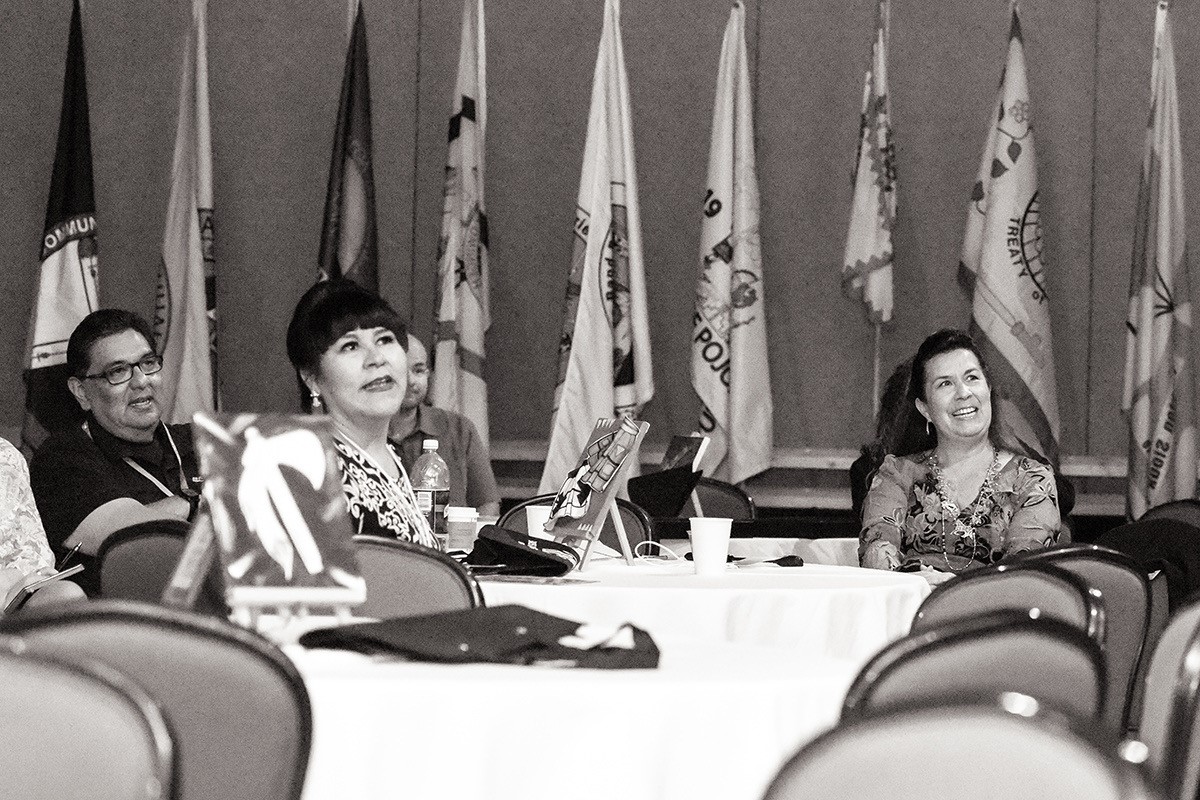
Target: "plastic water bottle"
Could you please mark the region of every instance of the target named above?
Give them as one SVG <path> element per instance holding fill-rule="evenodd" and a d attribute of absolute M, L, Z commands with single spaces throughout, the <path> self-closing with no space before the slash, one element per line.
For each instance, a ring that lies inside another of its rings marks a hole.
<path fill-rule="evenodd" d="M 414 465 L 412 478 L 414 490 L 420 511 L 425 515 L 435 536 L 445 551 L 447 545 L 447 533 L 444 512 L 448 503 L 450 483 L 448 466 L 438 453 L 438 440 L 426 438 L 423 442 L 423 452 Z"/>

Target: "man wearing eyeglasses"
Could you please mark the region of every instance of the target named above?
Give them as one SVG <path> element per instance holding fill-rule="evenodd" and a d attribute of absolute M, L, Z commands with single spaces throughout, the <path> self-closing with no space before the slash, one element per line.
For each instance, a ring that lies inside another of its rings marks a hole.
<path fill-rule="evenodd" d="M 68 387 L 87 417 L 81 426 L 53 434 L 36 452 L 31 464 L 31 483 L 48 539 L 59 554 L 78 546 L 84 564 L 111 532 L 138 522 L 166 518 L 188 519 L 194 510 L 200 486 L 199 470 L 193 450 L 190 425 L 164 425 L 157 395 L 161 380 L 162 361 L 151 345 L 154 335 L 148 322 L 137 314 L 119 309 L 102 309 L 87 316 L 72 333 L 67 348 Z M 79 582 L 87 589 L 96 588 L 94 567 L 83 572 L 91 578 Z"/>

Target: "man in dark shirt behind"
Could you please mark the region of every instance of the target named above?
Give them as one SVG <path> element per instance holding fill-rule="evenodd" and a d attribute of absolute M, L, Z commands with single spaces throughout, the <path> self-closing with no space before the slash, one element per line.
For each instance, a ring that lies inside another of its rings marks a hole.
<path fill-rule="evenodd" d="M 482 517 L 494 517 L 499 514 L 500 494 L 492 468 L 487 446 L 482 442 L 473 423 L 463 415 L 425 404 L 429 386 L 428 355 L 421 341 L 410 334 L 408 338 L 408 387 L 400 409 L 390 426 L 389 437 L 399 446 L 402 463 L 410 476 L 416 459 L 422 454 L 422 439 L 431 438 L 439 440 L 439 452 L 450 470 L 450 505 L 475 507 Z"/>
<path fill-rule="evenodd" d="M 31 464 L 31 485 L 52 548 L 60 555 L 79 543 L 82 563 L 89 564 L 107 535 L 121 528 L 150 519 L 189 519 L 197 501 L 200 481 L 189 425 L 167 425 L 161 422 L 162 411 L 157 399 L 162 361 L 152 348 L 153 332 L 147 321 L 134 313 L 117 309 L 102 309 L 87 316 L 72 333 L 67 350 L 68 387 L 86 414 L 83 425 L 54 433 L 36 452 Z M 80 584 L 92 594 L 96 586 L 95 563 L 79 577 L 90 576 Z"/>

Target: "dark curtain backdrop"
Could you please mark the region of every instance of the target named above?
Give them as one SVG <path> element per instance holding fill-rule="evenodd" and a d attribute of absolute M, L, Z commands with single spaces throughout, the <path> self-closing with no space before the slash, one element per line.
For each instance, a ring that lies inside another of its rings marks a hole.
<path fill-rule="evenodd" d="M 872 31 L 874 1 L 750 0 L 748 34 L 756 95 L 764 261 L 778 447 L 846 448 L 870 437 L 871 333 L 857 306 L 841 296 L 838 273 L 845 233 L 862 78 Z M 284 355 L 284 332 L 293 304 L 315 276 L 321 214 L 347 30 L 346 6 L 339 0 L 210 0 L 209 21 L 222 389 L 230 410 L 294 410 L 296 388 Z M 1126 436 L 1119 410 L 1134 202 L 1148 102 L 1154 4 L 1060 0 L 1025 4 L 1023 18 L 1034 112 L 1065 454 L 1123 455 Z M 538 440 L 548 435 L 557 345 L 592 73 L 603 7 L 601 0 L 491 0 L 487 9 L 489 60 L 488 200 L 492 243 L 493 321 L 488 348 L 494 441 Z M 966 324 L 968 308 L 954 281 L 965 212 L 1005 51 L 1006 4 L 893 0 L 891 67 L 900 192 L 896 321 L 884 334 L 884 375 L 935 327 Z M 692 429 L 696 412 L 689 372 L 692 297 L 716 64 L 728 7 L 724 0 L 625 0 L 623 26 L 634 113 L 658 393 L 648 413 L 654 441 Z M 104 303 L 151 312 L 173 143 L 181 49 L 191 9 L 189 0 L 83 0 Z M 367 3 L 383 292 L 426 338 L 430 333 L 446 127 L 457 57 L 460 3 L 456 0 L 376 0 Z M 70 5 L 69 0 L 22 0 L 6 7 L 0 37 L 0 252 L 6 298 L 0 333 L 0 433 L 16 434 L 22 413 L 21 363 L 54 146 Z M 1200 162 L 1198 6 L 1182 2 L 1174 13 L 1191 215 L 1196 223 Z"/>

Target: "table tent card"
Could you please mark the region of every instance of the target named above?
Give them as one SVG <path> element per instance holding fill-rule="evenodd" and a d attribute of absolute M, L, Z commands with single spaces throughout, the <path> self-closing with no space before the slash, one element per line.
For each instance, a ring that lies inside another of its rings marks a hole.
<path fill-rule="evenodd" d="M 696 472 L 700 471 L 700 465 L 710 440 L 708 436 L 701 434 L 693 434 L 685 436 L 676 435 L 672 437 L 665 451 L 660 467 L 663 471 L 687 466 L 691 471 Z"/>
<path fill-rule="evenodd" d="M 331 423 L 328 417 L 267 414 L 197 414 L 193 426 L 204 481 L 203 496 L 208 508 L 220 555 L 227 600 L 235 612 L 267 606 L 345 608 L 364 602 L 367 589 L 357 563 L 350 522 L 332 440 Z"/>
<path fill-rule="evenodd" d="M 580 566 L 584 564 L 607 519 L 611 517 L 616 528 L 626 560 L 632 563 L 632 553 L 615 507 L 616 493 L 621 484 L 621 479 L 628 467 L 630 454 L 636 454 L 650 424 L 620 417 L 620 419 L 598 419 L 576 467 L 568 474 L 551 505 L 551 512 L 545 530 L 553 539 L 576 548 L 581 553 Z"/>

